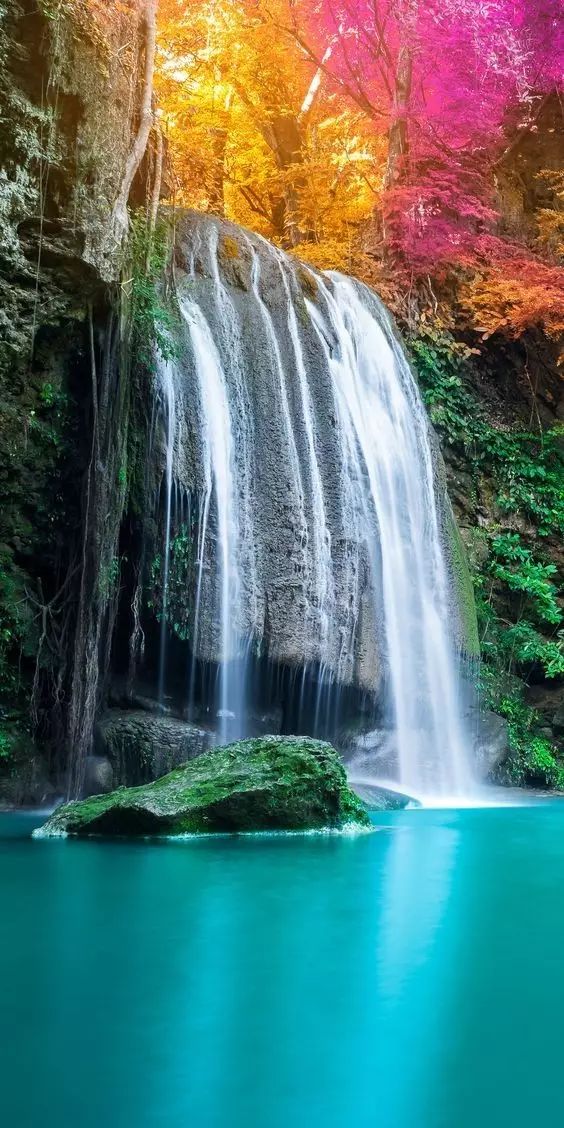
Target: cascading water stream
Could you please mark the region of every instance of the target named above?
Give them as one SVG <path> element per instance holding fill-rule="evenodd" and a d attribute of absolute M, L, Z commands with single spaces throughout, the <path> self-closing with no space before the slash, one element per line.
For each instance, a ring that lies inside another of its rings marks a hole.
<path fill-rule="evenodd" d="M 235 562 L 238 556 L 236 506 L 233 488 L 233 442 L 226 384 L 219 356 L 206 321 L 197 305 L 181 301 L 181 309 L 192 340 L 201 405 L 203 460 L 205 485 L 199 546 L 198 572 L 195 619 L 195 634 L 197 638 L 206 544 L 208 539 L 211 505 L 215 502 L 217 523 L 216 542 L 218 577 L 218 599 L 220 630 L 220 646 L 219 739 L 222 744 L 234 733 L 228 723 L 232 715 L 241 717 L 242 703 L 236 697 L 230 678 L 231 664 L 234 648 L 234 632 L 233 613 L 237 600 Z"/>
<path fill-rule="evenodd" d="M 322 653 L 326 654 L 331 628 L 329 609 L 332 603 L 333 587 L 331 552 L 331 534 L 327 523 L 324 494 L 314 432 L 314 413 L 307 378 L 307 374 L 296 314 L 293 302 L 287 266 L 281 253 L 278 257 L 284 289 L 287 301 L 288 321 L 300 393 L 300 406 L 305 425 L 310 486 L 315 517 L 313 525 L 313 549 L 317 591 L 318 591 L 320 644 Z M 320 673 L 315 722 L 318 728 L 325 671 L 322 665 Z"/>
<path fill-rule="evenodd" d="M 174 376 L 170 363 L 163 363 L 160 367 L 160 377 L 159 384 L 162 401 L 161 408 L 164 416 L 166 440 L 165 455 L 165 476 L 164 481 L 165 495 L 164 516 L 165 520 L 162 583 L 162 595 L 158 684 L 158 694 L 159 706 L 163 707 L 166 676 L 166 660 L 168 593 L 169 580 L 171 535 L 174 452 L 177 419 L 176 410 Z"/>
<path fill-rule="evenodd" d="M 383 309 L 374 316 L 374 297 L 342 276 L 331 275 L 331 288 L 323 285 L 334 343 L 332 353 L 325 332 L 319 331 L 332 373 L 345 457 L 354 480 L 363 493 L 362 513 L 366 543 L 373 544 L 377 532 L 381 563 L 383 616 L 390 680 L 392 714 L 398 751 L 400 784 L 419 793 L 465 794 L 472 783 L 458 697 L 456 660 L 449 635 L 449 607 L 446 570 L 438 522 L 429 427 L 413 376 Z M 317 310 L 310 304 L 311 317 L 320 325 Z"/>
<path fill-rule="evenodd" d="M 215 665 L 219 680 L 215 702 L 220 742 L 249 734 L 254 706 L 248 676 L 250 656 L 277 669 L 275 696 L 291 729 L 319 733 L 342 744 L 340 700 L 348 693 L 366 702 L 364 728 L 378 729 L 393 753 L 395 782 L 416 794 L 464 795 L 474 786 L 463 720 L 457 650 L 464 642 L 448 550 L 450 513 L 437 484 L 437 453 L 417 386 L 387 313 L 371 290 L 340 275 L 322 276 L 305 269 L 259 237 L 190 213 L 178 238 L 186 266 L 177 270 L 178 305 L 183 328 L 185 360 L 162 369 L 166 423 L 164 601 L 167 597 L 173 480 L 196 502 L 195 572 L 185 600 L 191 608 L 191 661 Z M 382 776 L 379 755 L 352 762 L 352 771 Z M 160 696 L 164 694 L 166 623 L 163 627 Z M 196 698 L 193 673 L 188 705 Z"/>
<path fill-rule="evenodd" d="M 303 476 L 294 434 L 284 367 L 281 351 L 271 313 L 261 294 L 260 259 L 250 243 L 251 263 L 251 282 L 253 293 L 257 301 L 269 348 L 269 359 L 275 374 L 280 404 L 281 425 L 289 454 L 289 462 L 292 474 L 294 492 L 298 499 L 299 509 L 299 524 L 297 541 L 303 550 L 302 565 L 304 573 L 307 569 L 306 550 L 309 539 L 309 529 L 305 509 Z"/>

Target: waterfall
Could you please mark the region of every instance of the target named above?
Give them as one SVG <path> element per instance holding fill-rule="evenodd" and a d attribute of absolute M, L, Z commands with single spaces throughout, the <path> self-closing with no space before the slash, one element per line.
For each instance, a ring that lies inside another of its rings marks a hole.
<path fill-rule="evenodd" d="M 167 632 L 168 590 L 170 562 L 174 453 L 176 422 L 174 379 L 170 364 L 165 362 L 160 369 L 161 410 L 164 416 L 166 428 L 165 467 L 164 543 L 161 617 L 158 694 L 159 703 L 162 709 L 164 702 L 164 689 L 166 678 L 166 654 Z"/>
<path fill-rule="evenodd" d="M 184 301 L 181 307 L 193 346 L 201 408 L 203 459 L 205 486 L 198 546 L 197 588 L 195 618 L 195 643 L 197 643 L 211 504 L 214 497 L 217 514 L 216 540 L 217 592 L 217 614 L 220 626 L 220 688 L 219 731 L 221 743 L 227 739 L 229 731 L 228 721 L 235 706 L 240 717 L 243 704 L 232 688 L 230 675 L 233 656 L 239 585 L 236 564 L 238 557 L 238 527 L 236 519 L 237 508 L 233 482 L 233 438 L 225 374 L 208 325 L 197 305 Z"/>
<path fill-rule="evenodd" d="M 160 383 L 167 428 L 165 487 L 164 601 L 168 581 L 173 481 L 194 500 L 194 572 L 185 596 L 191 619 L 188 706 L 211 708 L 220 741 L 251 733 L 254 713 L 270 703 L 282 709 L 284 729 L 318 733 L 349 749 L 352 772 L 373 776 L 391 775 L 401 786 L 419 794 L 463 794 L 472 788 L 458 658 L 465 642 L 449 554 L 450 513 L 445 495 L 436 443 L 400 340 L 384 307 L 367 287 L 338 274 L 321 275 L 299 264 L 260 238 L 217 219 L 186 213 L 178 225 L 175 271 L 179 317 L 179 359 L 164 367 Z M 202 692 L 201 668 L 215 670 L 215 689 Z M 159 677 L 166 678 L 164 634 Z"/>
<path fill-rule="evenodd" d="M 471 784 L 458 690 L 458 674 L 449 627 L 451 605 L 438 516 L 429 426 L 419 392 L 405 356 L 386 314 L 367 290 L 336 274 L 331 274 L 332 291 L 323 282 L 331 333 L 310 302 L 309 306 L 331 369 L 347 473 L 361 495 L 359 513 L 363 537 L 370 546 L 378 542 L 381 561 L 383 624 L 390 679 L 390 700 L 399 760 L 399 781 L 417 792 L 465 793 Z"/>

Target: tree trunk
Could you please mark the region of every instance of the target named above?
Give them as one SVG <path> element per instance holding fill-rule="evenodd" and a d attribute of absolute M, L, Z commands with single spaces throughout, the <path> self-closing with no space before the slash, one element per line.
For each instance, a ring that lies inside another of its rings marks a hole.
<path fill-rule="evenodd" d="M 388 154 L 384 185 L 386 191 L 394 187 L 404 174 L 409 145 L 408 117 L 411 92 L 413 63 L 411 47 L 407 44 L 403 44 L 400 48 L 398 56 L 391 121 L 388 133 Z"/>
<path fill-rule="evenodd" d="M 152 101 L 156 46 L 156 32 L 158 0 L 146 0 L 144 19 L 145 31 L 145 59 L 143 85 L 141 100 L 139 126 L 127 162 L 119 194 L 114 206 L 114 228 L 118 237 L 122 237 L 128 226 L 127 205 L 133 181 L 145 154 L 153 120 Z"/>
<path fill-rule="evenodd" d="M 299 116 L 291 113 L 277 113 L 272 108 L 270 117 L 266 120 L 253 104 L 243 86 L 233 79 L 233 86 L 243 103 L 248 109 L 259 131 L 273 154 L 277 167 L 283 175 L 283 198 L 275 204 L 276 214 L 281 214 L 283 208 L 283 218 L 280 223 L 280 235 L 286 244 L 292 247 L 311 236 L 300 228 L 299 192 L 306 186 L 305 175 L 300 171 L 304 164 L 304 151 L 303 136 Z"/>
<path fill-rule="evenodd" d="M 160 127 L 156 127 L 156 135 L 155 165 L 148 220 L 148 233 L 146 263 L 146 274 L 150 272 L 151 258 L 152 254 L 159 207 L 161 195 L 164 154 L 163 136 Z"/>
<path fill-rule="evenodd" d="M 388 133 L 388 154 L 383 186 L 385 195 L 390 192 L 407 176 L 407 162 L 409 150 L 409 108 L 412 86 L 413 56 L 410 44 L 407 40 L 400 46 L 397 62 L 391 118 Z M 384 261 L 393 267 L 394 263 L 393 237 L 394 217 L 393 208 L 387 208 L 385 197 L 380 216 L 374 217 L 375 223 L 381 230 Z"/>
<path fill-rule="evenodd" d="M 228 137 L 228 129 L 216 126 L 213 130 L 212 148 L 213 158 L 208 195 L 208 210 L 212 213 L 223 217 L 225 213 L 225 155 Z"/>
<path fill-rule="evenodd" d="M 273 118 L 263 133 L 273 153 L 277 164 L 284 177 L 284 200 L 283 235 L 290 246 L 295 246 L 308 237 L 301 227 L 299 211 L 300 192 L 305 186 L 305 178 L 302 171 L 304 162 L 303 149 L 303 140 L 297 116 L 291 114 L 283 114 Z"/>

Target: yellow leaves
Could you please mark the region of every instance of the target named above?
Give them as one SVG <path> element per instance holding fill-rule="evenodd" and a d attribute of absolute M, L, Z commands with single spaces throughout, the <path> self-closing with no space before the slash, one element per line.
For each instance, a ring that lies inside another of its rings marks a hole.
<path fill-rule="evenodd" d="M 536 179 L 542 183 L 544 187 L 543 195 L 546 196 L 545 205 L 537 210 L 536 214 L 537 232 L 537 241 L 543 251 L 564 258 L 564 171 L 558 170 L 543 170 L 537 174 Z"/>
<path fill-rule="evenodd" d="M 541 208 L 536 214 L 538 233 L 538 241 L 543 248 L 556 255 L 564 258 L 564 211 L 558 211 L 547 208 Z"/>
<path fill-rule="evenodd" d="M 385 141 L 374 133 L 373 125 L 344 99 L 294 42 L 274 32 L 272 26 L 250 16 L 245 6 L 224 0 L 191 4 L 189 21 L 186 17 L 186 6 L 173 0 L 161 0 L 159 62 L 155 92 L 166 124 L 179 201 L 205 209 L 223 210 L 227 216 L 279 242 L 295 243 L 297 232 L 317 246 L 325 243 L 330 264 L 345 267 L 350 239 L 373 208 L 382 180 L 376 167 L 385 163 Z"/>
<path fill-rule="evenodd" d="M 319 243 L 305 242 L 299 244 L 295 247 L 293 252 L 299 260 L 307 263 L 319 270 L 345 269 L 344 264 L 350 260 L 352 253 L 352 246 L 350 241 L 345 242 L 329 238 Z"/>
<path fill-rule="evenodd" d="M 304 242 L 297 245 L 293 250 L 293 254 L 301 261 L 318 270 L 324 271 L 335 270 L 350 274 L 372 285 L 379 286 L 382 279 L 374 274 L 374 262 L 361 249 L 356 231 L 352 229 L 341 239 L 327 238 L 317 243 L 311 242 Z"/>

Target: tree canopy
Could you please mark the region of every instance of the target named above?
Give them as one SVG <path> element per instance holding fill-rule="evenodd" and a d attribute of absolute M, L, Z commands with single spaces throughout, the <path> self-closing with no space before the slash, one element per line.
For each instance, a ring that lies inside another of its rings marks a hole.
<path fill-rule="evenodd" d="M 548 131 L 556 133 L 563 117 L 560 99 L 564 36 L 560 0 L 197 0 L 161 0 L 156 94 L 174 171 L 176 200 L 225 215 L 257 230 L 317 265 L 349 270 L 385 285 L 387 263 L 404 286 L 456 276 L 464 309 L 485 334 L 501 328 L 510 334 L 538 324 L 551 334 L 562 332 L 562 187 L 556 151 L 547 168 L 535 168 L 533 198 L 508 227 L 506 198 L 515 163 L 548 114 Z"/>

